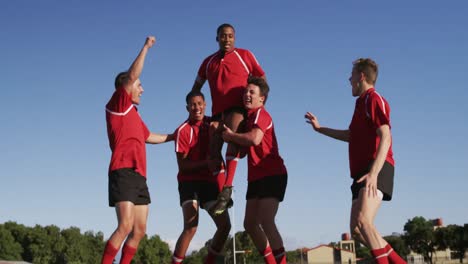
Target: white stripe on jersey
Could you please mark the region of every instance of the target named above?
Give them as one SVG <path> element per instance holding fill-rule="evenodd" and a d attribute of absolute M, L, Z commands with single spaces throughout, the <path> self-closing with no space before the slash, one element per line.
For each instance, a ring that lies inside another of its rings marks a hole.
<path fill-rule="evenodd" d="M 133 103 L 126 111 L 122 113 L 116 112 L 114 112 L 106 108 L 106 111 L 111 114 L 119 116 L 124 116 L 134 107 Z"/>
<path fill-rule="evenodd" d="M 177 133 L 176 148 L 176 150 L 174 151 L 179 152 L 179 145 L 180 133 L 185 126 L 189 124 L 187 123 L 185 123 L 178 129 Z M 191 143 L 192 139 L 193 130 L 191 130 L 189 145 Z"/>
<path fill-rule="evenodd" d="M 375 92 L 375 94 L 377 94 L 382 103 L 382 105 L 383 113 L 386 114 L 385 102 L 384 101 L 382 97 L 379 93 Z"/>
<path fill-rule="evenodd" d="M 234 50 L 234 52 L 237 56 L 244 67 L 248 74 L 250 74 L 250 72 L 247 66 L 242 58 L 236 50 Z"/>
<path fill-rule="evenodd" d="M 260 112 L 262 109 L 263 108 L 259 108 L 257 111 L 257 114 L 255 119 L 254 124 L 257 124 L 259 116 L 260 116 Z M 271 122 L 267 128 L 265 129 L 267 130 L 271 128 L 272 128 L 273 124 L 272 120 Z"/>
<path fill-rule="evenodd" d="M 263 108 L 259 108 L 257 111 L 257 114 L 255 119 L 254 124 L 257 124 L 258 119 L 260 114 L 260 112 L 262 109 Z"/>
<path fill-rule="evenodd" d="M 382 110 L 385 115 L 386 113 L 385 102 L 380 94 L 375 91 L 374 92 L 379 98 L 382 104 Z M 365 102 L 365 106 L 366 106 L 365 108 L 367 117 L 371 118 L 370 117 L 370 115 L 367 110 L 367 102 L 369 97 L 369 93 L 366 97 Z"/>

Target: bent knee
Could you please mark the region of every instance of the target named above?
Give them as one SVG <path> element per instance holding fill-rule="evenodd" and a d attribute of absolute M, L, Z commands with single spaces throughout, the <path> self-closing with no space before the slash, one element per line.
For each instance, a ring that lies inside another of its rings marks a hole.
<path fill-rule="evenodd" d="M 128 222 L 122 222 L 118 225 L 117 232 L 118 232 L 126 236 L 127 235 L 131 233 L 129 232 L 132 232 L 133 227 L 132 223 Z"/>
<path fill-rule="evenodd" d="M 373 228 L 373 223 L 369 219 L 362 217 L 357 219 L 356 227 L 355 225 L 354 229 L 357 229 L 359 233 L 363 233 L 364 231 L 369 230 Z"/>
<path fill-rule="evenodd" d="M 361 233 L 357 225 L 354 226 L 350 228 L 352 229 L 350 230 L 352 238 L 359 241 L 361 238 Z"/>

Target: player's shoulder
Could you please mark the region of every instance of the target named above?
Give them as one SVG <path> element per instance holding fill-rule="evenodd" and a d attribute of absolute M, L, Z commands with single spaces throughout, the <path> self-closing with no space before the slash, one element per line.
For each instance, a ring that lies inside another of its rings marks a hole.
<path fill-rule="evenodd" d="M 374 89 L 375 90 L 373 90 L 368 93 L 367 100 L 376 101 L 386 101 L 386 100 L 379 92 Z"/>
<path fill-rule="evenodd" d="M 241 55 L 250 55 L 253 53 L 250 50 L 242 48 L 236 48 L 235 51 Z"/>
<path fill-rule="evenodd" d="M 258 116 L 258 118 L 266 119 L 270 119 L 270 120 L 272 119 L 270 114 L 266 109 L 265 107 L 261 107 L 256 110 L 256 116 Z"/>
<path fill-rule="evenodd" d="M 190 133 L 191 129 L 191 125 L 189 123 L 187 119 L 186 121 L 185 121 L 177 127 L 176 132 L 178 134 L 183 134 Z"/>

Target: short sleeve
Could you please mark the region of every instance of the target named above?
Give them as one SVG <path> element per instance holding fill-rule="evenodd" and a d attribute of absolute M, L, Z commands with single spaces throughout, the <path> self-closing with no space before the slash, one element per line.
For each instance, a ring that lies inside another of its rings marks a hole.
<path fill-rule="evenodd" d="M 199 68 L 196 80 L 200 83 L 204 82 L 207 78 L 207 70 L 208 64 L 211 59 L 213 55 L 208 57 L 207 57 L 202 63 Z"/>
<path fill-rule="evenodd" d="M 383 125 L 389 125 L 390 127 L 390 109 L 385 99 L 376 93 L 375 93 L 370 96 L 369 96 L 367 104 L 366 103 L 367 109 L 367 113 L 373 124 L 375 128 L 376 129 L 382 126 Z"/>
<path fill-rule="evenodd" d="M 177 153 L 188 154 L 190 146 L 191 136 L 191 131 L 190 127 L 186 123 L 176 130 L 174 143 L 175 141 L 175 152 Z"/>
<path fill-rule="evenodd" d="M 253 126 L 255 129 L 255 127 L 260 129 L 265 133 L 272 125 L 272 120 L 269 114 L 262 108 L 257 112 L 257 115 Z"/>
<path fill-rule="evenodd" d="M 142 119 L 141 123 L 142 121 L 142 127 L 144 135 L 145 140 L 149 138 L 150 134 L 150 132 L 146 125 L 143 121 Z"/>
<path fill-rule="evenodd" d="M 246 54 L 248 58 L 249 63 L 251 67 L 251 72 L 252 76 L 261 77 L 265 75 L 265 73 L 263 69 L 262 69 L 255 56 L 252 52 L 248 51 L 247 50 Z"/>

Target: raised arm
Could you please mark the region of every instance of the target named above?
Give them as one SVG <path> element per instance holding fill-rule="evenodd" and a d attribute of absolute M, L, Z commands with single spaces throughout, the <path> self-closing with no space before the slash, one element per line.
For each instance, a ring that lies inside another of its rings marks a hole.
<path fill-rule="evenodd" d="M 174 140 L 174 134 L 161 134 L 153 133 L 151 132 L 149 136 L 146 140 L 146 143 L 155 144 L 165 143 Z"/>
<path fill-rule="evenodd" d="M 128 70 L 130 83 L 132 83 L 136 81 L 140 76 L 144 65 L 144 63 L 148 50 L 155 44 L 156 40 L 154 36 L 150 36 L 148 37 L 147 37 L 144 45 L 140 52 Z"/>
<path fill-rule="evenodd" d="M 316 116 L 309 112 L 308 111 L 305 115 L 306 121 L 307 123 L 311 124 L 314 130 L 322 134 L 341 141 L 349 142 L 349 130 L 341 130 L 324 127 L 320 126 L 320 125 Z"/>
<path fill-rule="evenodd" d="M 201 91 L 201 89 L 203 86 L 206 80 L 199 80 L 199 78 L 197 78 L 194 83 L 192 89 L 192 91 L 199 91 L 197 92 Z"/>
<path fill-rule="evenodd" d="M 262 130 L 258 128 L 254 128 L 250 131 L 245 133 L 235 133 L 225 125 L 224 126 L 224 130 L 222 134 L 223 140 L 226 142 L 232 142 L 238 145 L 246 147 L 252 146 L 256 146 L 260 144 L 263 138 L 264 134 Z"/>

